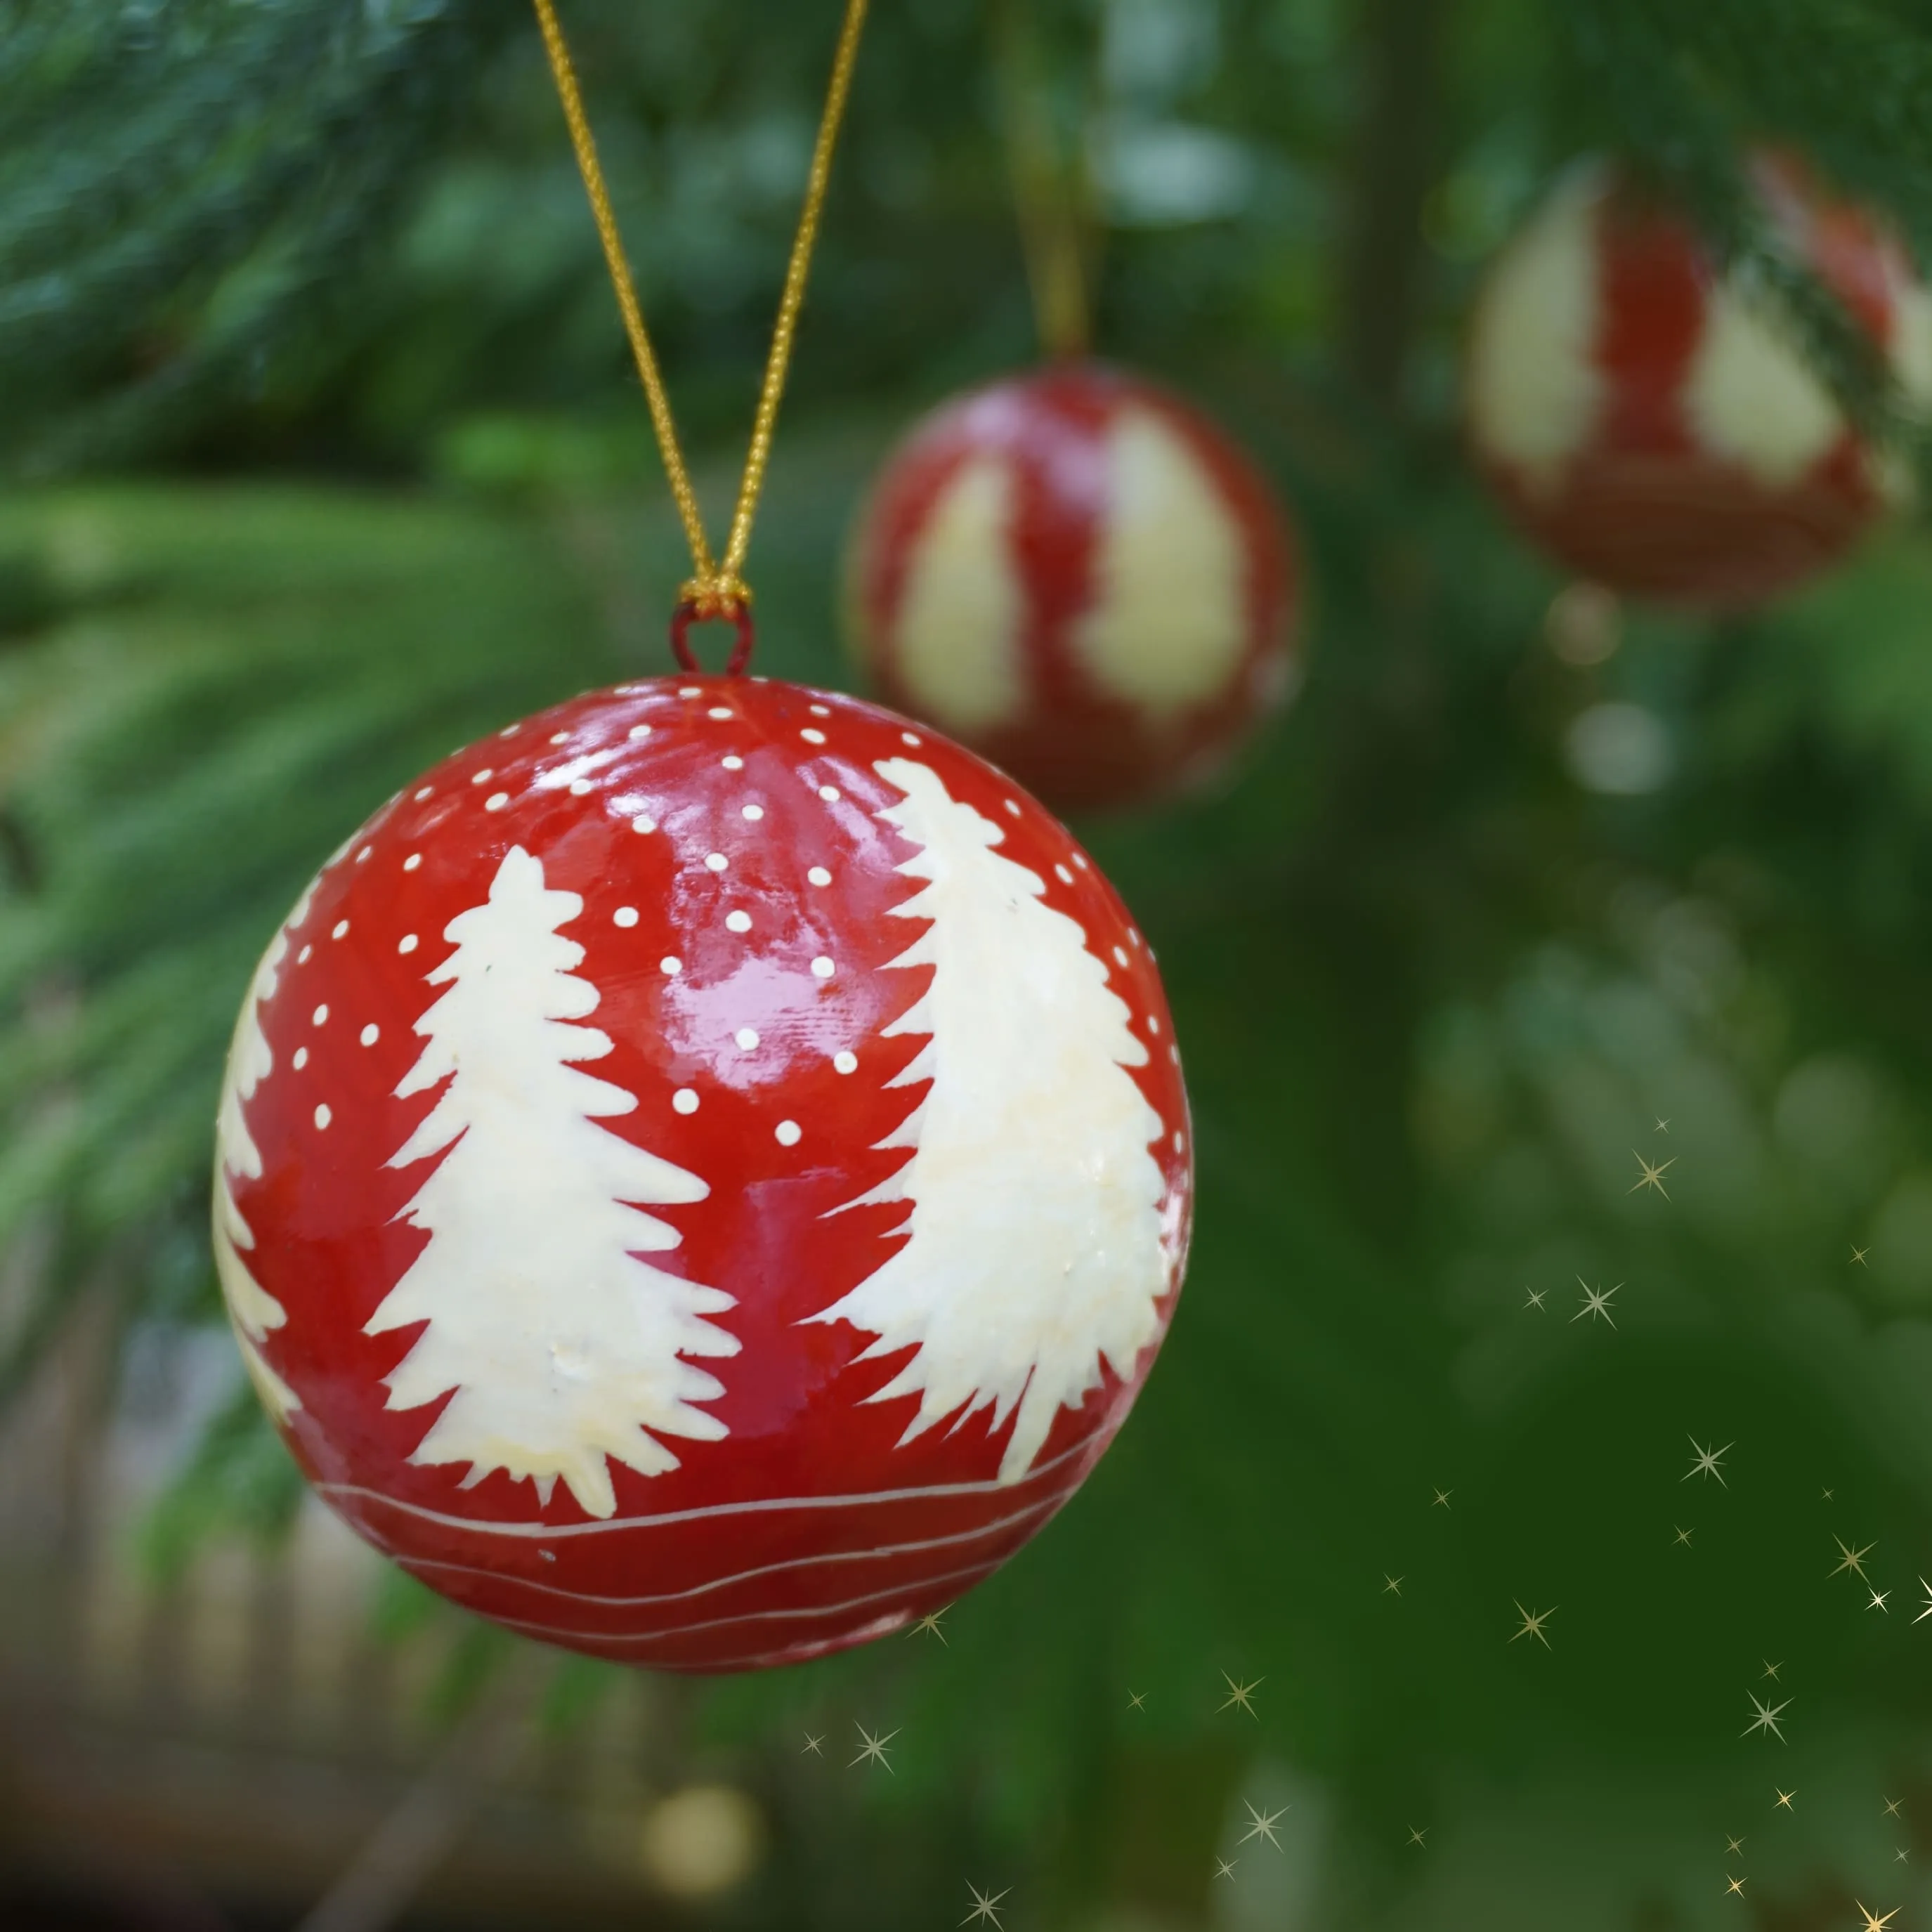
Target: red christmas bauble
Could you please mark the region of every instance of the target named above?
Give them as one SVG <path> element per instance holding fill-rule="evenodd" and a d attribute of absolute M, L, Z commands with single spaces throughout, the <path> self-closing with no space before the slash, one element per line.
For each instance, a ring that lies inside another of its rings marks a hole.
<path fill-rule="evenodd" d="M 1724 274 L 1688 220 L 1604 166 L 1592 166 L 1567 177 L 1490 270 L 1474 314 L 1466 374 L 1468 422 L 1475 456 L 1508 512 L 1532 539 L 1570 568 L 1616 590 L 1667 602 L 1718 610 L 1751 605 L 1808 578 L 1840 556 L 1882 512 L 1899 487 L 1897 470 L 1852 428 L 1775 315 Z M 1909 395 L 1932 393 L 1932 307 L 1898 245 L 1864 212 L 1822 195 L 1790 159 L 1766 155 L 1754 164 L 1754 178 L 1773 220 L 1796 256 L 1818 272 L 1887 358 Z"/>
<path fill-rule="evenodd" d="M 1078 1487 L 1126 1416 L 1166 1329 L 1185 1259 L 1192 1184 L 1186 1099 L 1159 974 L 1118 898 L 1058 822 L 975 756 L 868 704 L 776 682 L 703 675 L 631 684 L 568 702 L 452 756 L 377 813 L 323 869 L 269 947 L 239 1018 L 220 1108 L 214 1237 L 224 1294 L 256 1384 L 311 1481 L 361 1534 L 434 1588 L 502 1624 L 579 1650 L 676 1670 L 728 1670 L 802 1660 L 880 1636 L 946 1604 L 1012 1555 Z"/>
<path fill-rule="evenodd" d="M 1140 802 L 1209 776 L 1294 684 L 1298 568 L 1284 516 L 1268 485 L 1247 458 L 1199 412 L 1156 386 L 1105 366 L 1073 362 L 1000 381 L 948 404 L 922 421 L 888 460 L 856 526 L 848 560 L 848 626 L 855 652 L 889 702 L 969 743 L 1062 808 Z"/>

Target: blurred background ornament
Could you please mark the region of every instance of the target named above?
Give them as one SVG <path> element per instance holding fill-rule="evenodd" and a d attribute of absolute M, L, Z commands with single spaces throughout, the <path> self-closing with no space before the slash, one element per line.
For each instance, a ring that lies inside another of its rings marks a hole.
<path fill-rule="evenodd" d="M 1748 268 L 1730 272 L 1684 209 L 1624 169 L 1595 163 L 1573 168 L 1489 268 L 1472 316 L 1465 375 L 1468 432 L 1478 463 L 1509 515 L 1538 545 L 1568 568 L 1624 593 L 1712 610 L 1748 607 L 1802 584 L 1839 558 L 1910 485 L 1906 461 L 1853 424 L 1809 361 L 1779 292 Z M 1790 156 L 1759 152 L 1749 177 L 1777 242 L 1836 296 L 1912 409 L 1932 401 L 1932 302 L 1898 241 L 1872 212 L 1828 194 Z"/>
<path fill-rule="evenodd" d="M 848 629 L 867 674 L 892 704 L 962 738 L 1063 809 L 1140 804 L 1209 778 L 1294 688 L 1300 586 L 1297 554 L 1274 493 L 1245 455 L 1198 412 L 1157 386 L 1099 364 L 1070 360 L 1000 381 L 944 406 L 917 426 L 886 463 L 854 530 L 848 567 Z"/>

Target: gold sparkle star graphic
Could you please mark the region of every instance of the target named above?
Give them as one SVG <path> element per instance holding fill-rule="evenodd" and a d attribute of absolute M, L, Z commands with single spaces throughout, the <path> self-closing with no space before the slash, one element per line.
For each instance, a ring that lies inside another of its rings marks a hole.
<path fill-rule="evenodd" d="M 1676 1544 L 1690 1547 L 1694 1530 L 1674 1526 L 1675 1533 L 1674 1540 Z"/>
<path fill-rule="evenodd" d="M 1523 1306 L 1526 1309 L 1533 1307 L 1539 1310 L 1543 1310 L 1547 1291 L 1544 1289 L 1531 1289 L 1526 1284 L 1526 1291 L 1528 1298 Z"/>
<path fill-rule="evenodd" d="M 1592 1288 L 1578 1276 L 1578 1286 L 1582 1289 L 1585 1298 L 1582 1304 L 1570 1318 L 1573 1323 L 1587 1316 L 1594 1320 L 1600 1317 L 1614 1328 L 1617 1326 L 1610 1306 L 1610 1301 L 1623 1285 L 1621 1282 L 1606 1292 Z"/>
<path fill-rule="evenodd" d="M 966 1918 L 959 1922 L 962 1927 L 979 1922 L 990 1922 L 998 1932 L 1003 1924 L 996 1910 L 1000 1904 L 1009 1894 L 1010 1888 L 989 1895 L 968 1881 L 968 1889 L 972 1896 L 972 1906 Z"/>
<path fill-rule="evenodd" d="M 1768 1707 L 1753 1694 L 1748 1694 L 1756 1714 L 1742 1736 L 1748 1737 L 1757 1732 L 1767 1732 L 1782 1742 L 1785 1742 L 1777 1720 L 1779 1716 L 1792 1700 L 1787 1700 L 1774 1707 Z"/>
<path fill-rule="evenodd" d="M 1883 1815 L 1894 1817 L 1900 1816 L 1900 1801 L 1885 1798 Z"/>
<path fill-rule="evenodd" d="M 1834 1496 L 1834 1490 L 1828 1487 L 1822 1489 L 1822 1499 L 1828 1502 L 1833 1500 Z"/>
<path fill-rule="evenodd" d="M 1401 1586 L 1404 1578 L 1384 1574 L 1385 1580 L 1383 1594 L 1394 1594 L 1400 1597 L 1402 1594 Z"/>
<path fill-rule="evenodd" d="M 1408 1830 L 1408 1842 L 1416 1846 L 1426 1849 L 1426 1839 L 1427 1828 L 1418 1828 L 1412 1827 Z"/>
<path fill-rule="evenodd" d="M 1551 1647 L 1541 1626 L 1556 1612 L 1557 1606 L 1546 1612 L 1533 1612 L 1526 1611 L 1519 1601 L 1515 1605 L 1517 1613 L 1523 1620 L 1522 1626 L 1509 1640 L 1512 1643 L 1527 1636 L 1542 1642 L 1546 1650 Z"/>
<path fill-rule="evenodd" d="M 1726 1874 L 1726 1895 L 1735 1894 L 1742 1896 L 1747 1880 L 1742 1876 L 1734 1877 Z"/>
<path fill-rule="evenodd" d="M 1779 1681 L 1782 1667 L 1782 1661 L 1774 1664 L 1765 1660 L 1762 1676 L 1775 1682 Z"/>
<path fill-rule="evenodd" d="M 1885 1932 L 1891 1920 L 1896 1916 L 1899 1908 L 1894 1908 L 1881 1917 L 1874 1914 L 1860 1901 L 1855 1900 L 1855 1907 L 1860 1913 L 1864 1922 L 1858 1932 Z"/>
<path fill-rule="evenodd" d="M 1932 1586 L 1928 1586 L 1922 1575 L 1919 1579 L 1920 1587 L 1925 1594 L 1924 1606 L 1913 1619 L 1914 1623 L 1922 1621 L 1928 1616 L 1932 1616 Z"/>
<path fill-rule="evenodd" d="M 1225 1877 L 1232 1882 L 1234 1874 L 1234 1862 L 1216 1858 L 1216 1868 L 1214 1877 L 1217 1880 Z"/>
<path fill-rule="evenodd" d="M 1776 1795 L 1776 1803 L 1774 1808 L 1794 1810 L 1795 1791 L 1788 1792 L 1774 1786 Z"/>
<path fill-rule="evenodd" d="M 1895 1850 L 1894 1862 L 1907 1862 L 1910 1857 L 1906 1848 L 1900 1847 Z"/>
<path fill-rule="evenodd" d="M 891 1769 L 886 1748 L 899 1732 L 897 1730 L 879 1737 L 872 1736 L 862 1724 L 856 1725 L 862 1742 L 861 1754 L 850 1762 L 849 1768 L 870 1761 L 876 1762 L 890 1772 Z"/>
<path fill-rule="evenodd" d="M 1145 1694 L 1134 1691 L 1130 1689 L 1130 1711 L 1142 1711 L 1144 1709 L 1145 1702 Z"/>
<path fill-rule="evenodd" d="M 1238 1842 L 1242 1844 L 1259 1837 L 1279 1851 L 1282 1849 L 1274 1831 L 1276 1823 L 1285 1814 L 1286 1806 L 1264 1814 L 1252 1803 L 1244 1801 L 1251 1820 L 1250 1828 Z"/>
<path fill-rule="evenodd" d="M 1869 1251 L 1868 1247 L 1860 1247 L 1852 1244 L 1851 1249 L 1850 1264 L 1866 1265 L 1866 1258 Z"/>
<path fill-rule="evenodd" d="M 915 1636 L 924 1634 L 938 1637 L 944 1647 L 950 1647 L 940 1625 L 946 1611 L 943 1610 L 929 1614 L 919 1619 L 906 1633 L 908 1636 Z"/>
<path fill-rule="evenodd" d="M 1744 1842 L 1744 1839 L 1726 1835 L 1726 1856 L 1741 1856 Z"/>
<path fill-rule="evenodd" d="M 1641 1172 L 1640 1179 L 1626 1192 L 1636 1192 L 1652 1187 L 1666 1200 L 1670 1198 L 1661 1177 L 1675 1162 L 1674 1156 L 1654 1166 L 1633 1149 L 1634 1157 L 1637 1160 Z"/>
<path fill-rule="evenodd" d="M 1834 1536 L 1843 1560 L 1828 1574 L 1832 1576 L 1850 1571 L 1868 1584 L 1862 1566 L 1864 1558 L 1875 1547 L 1875 1544 L 1864 1546 L 1856 1550 L 1849 1547 L 1844 1540 Z"/>
<path fill-rule="evenodd" d="M 1440 1506 L 1447 1510 L 1450 1508 L 1450 1498 L 1454 1492 L 1453 1490 L 1436 1490 L 1433 1493 L 1433 1502 L 1432 1506 Z"/>
<path fill-rule="evenodd" d="M 1248 1682 L 1238 1683 L 1225 1671 L 1223 1676 L 1230 1694 L 1217 1709 L 1222 1711 L 1237 1707 L 1258 1720 L 1250 1701 L 1251 1696 L 1266 1679 L 1262 1678 Z"/>
<path fill-rule="evenodd" d="M 1690 1436 L 1694 1459 L 1692 1467 L 1681 1480 L 1686 1481 L 1699 1474 L 1716 1477 L 1721 1486 L 1728 1486 L 1720 1467 L 1722 1458 L 1736 1446 L 1733 1442 L 1714 1450 L 1707 1449 L 1697 1444 L 1694 1436 Z"/>
<path fill-rule="evenodd" d="M 814 1736 L 808 1731 L 806 1734 L 806 1742 L 800 1754 L 809 1754 L 823 1757 L 822 1745 L 824 1741 L 824 1735 Z"/>
<path fill-rule="evenodd" d="M 1656 1118 L 1654 1132 L 1668 1133 L 1669 1130 L 1669 1120 L 1665 1118 Z"/>
<path fill-rule="evenodd" d="M 1870 1592 L 1870 1600 L 1868 1609 L 1876 1609 L 1888 1614 L 1886 1605 L 1886 1600 L 1890 1594 L 1890 1591 L 1881 1592 L 1874 1589 Z"/>

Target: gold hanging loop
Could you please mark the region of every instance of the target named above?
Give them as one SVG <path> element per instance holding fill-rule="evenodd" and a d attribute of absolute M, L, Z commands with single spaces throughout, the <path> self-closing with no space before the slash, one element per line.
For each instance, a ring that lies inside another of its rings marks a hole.
<path fill-rule="evenodd" d="M 685 633 L 693 619 L 728 618 L 736 622 L 739 638 L 730 668 L 740 670 L 749 656 L 751 592 L 742 574 L 788 368 L 867 8 L 867 0 L 848 0 L 820 123 L 724 560 L 721 565 L 711 550 L 659 367 L 649 336 L 568 50 L 552 0 L 533 0 L 547 54 L 650 411 L 669 483 L 692 554 L 694 574 L 682 587 L 672 636 L 680 662 L 690 664 Z"/>

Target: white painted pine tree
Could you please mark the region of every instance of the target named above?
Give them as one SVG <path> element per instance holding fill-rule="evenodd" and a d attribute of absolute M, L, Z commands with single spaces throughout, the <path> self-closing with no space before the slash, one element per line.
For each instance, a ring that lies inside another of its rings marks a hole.
<path fill-rule="evenodd" d="M 412 1456 L 417 1463 L 470 1462 L 466 1486 L 497 1468 L 534 1481 L 545 1502 L 560 1475 L 586 1514 L 605 1518 L 616 1507 L 607 1456 L 649 1475 L 678 1466 L 660 1435 L 716 1440 L 725 1426 L 694 1404 L 716 1398 L 722 1384 L 683 1358 L 736 1354 L 737 1339 L 702 1318 L 733 1306 L 732 1296 L 662 1271 L 640 1257 L 676 1246 L 679 1232 L 631 1204 L 692 1203 L 710 1192 L 698 1177 L 607 1132 L 597 1121 L 632 1111 L 634 1096 L 578 1069 L 612 1050 L 608 1035 L 575 1022 L 596 1010 L 597 989 L 572 973 L 584 950 L 556 931 L 582 911 L 579 896 L 547 888 L 540 861 L 519 847 L 503 859 L 485 902 L 458 915 L 444 932 L 455 950 L 426 976 L 448 988 L 416 1022 L 427 1044 L 396 1091 L 401 1098 L 447 1083 L 431 1111 L 388 1164 L 401 1168 L 448 1150 L 404 1213 L 431 1238 L 368 1323 L 371 1334 L 428 1321 L 428 1326 L 388 1380 L 391 1408 L 411 1409 L 454 1391 Z"/>
<path fill-rule="evenodd" d="M 234 1197 L 234 1176 L 259 1180 L 263 1172 L 262 1158 L 247 1123 L 244 1108 L 274 1067 L 274 1055 L 260 1023 L 260 1008 L 274 997 L 289 945 L 289 930 L 305 916 L 310 894 L 305 894 L 269 944 L 243 1001 L 231 1042 L 218 1109 L 212 1246 L 218 1281 L 247 1370 L 265 1406 L 279 1423 L 301 1406 L 295 1393 L 267 1362 L 260 1347 L 270 1332 L 284 1326 L 287 1316 L 282 1303 L 260 1286 L 244 1256 L 255 1247 L 256 1237 Z"/>
<path fill-rule="evenodd" d="M 910 1439 L 950 1414 L 993 1406 L 995 1429 L 1018 1408 L 999 1477 L 1015 1482 L 1032 1466 L 1061 1406 L 1076 1403 L 1099 1382 L 1102 1358 L 1124 1376 L 1157 1329 L 1156 1302 L 1168 1282 L 1162 1217 L 1165 1178 L 1149 1150 L 1162 1124 L 1126 1069 L 1145 1064 L 1148 1053 L 1077 922 L 1043 904 L 1043 881 L 995 850 L 1004 834 L 968 806 L 953 800 L 931 769 L 901 758 L 875 767 L 904 797 L 880 814 L 920 848 L 898 869 L 926 884 L 895 912 L 930 924 L 892 964 L 934 969 L 928 992 L 886 1031 L 927 1037 L 897 1084 L 932 1082 L 919 1107 L 880 1146 L 914 1150 L 907 1163 L 863 1202 L 910 1199 L 909 1238 L 877 1271 L 814 1320 L 844 1319 L 875 1336 L 866 1358 L 917 1345 L 918 1352 L 872 1400 L 919 1394 L 921 1404 L 902 1439 Z"/>

